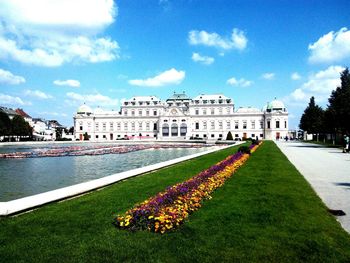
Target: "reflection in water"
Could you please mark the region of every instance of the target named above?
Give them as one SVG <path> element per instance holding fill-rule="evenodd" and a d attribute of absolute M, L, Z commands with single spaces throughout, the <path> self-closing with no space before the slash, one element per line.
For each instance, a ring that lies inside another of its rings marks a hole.
<path fill-rule="evenodd" d="M 204 148 L 178 148 L 168 149 L 146 150 L 121 154 L 113 154 L 94 156 L 76 156 L 58 157 L 36 158 L 14 159 L 0 159 L 0 201 L 7 201 L 44 192 L 79 183 L 88 181 L 121 172 L 176 158 L 208 150 L 205 146 Z M 13 148 L 10 149 L 2 148 L 2 152 L 13 151 Z M 33 150 L 28 147 L 26 150 Z"/>

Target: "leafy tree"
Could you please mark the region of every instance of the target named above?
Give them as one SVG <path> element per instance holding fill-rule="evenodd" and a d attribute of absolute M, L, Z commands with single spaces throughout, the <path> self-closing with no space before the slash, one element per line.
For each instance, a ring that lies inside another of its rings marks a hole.
<path fill-rule="evenodd" d="M 329 124 L 330 124 L 335 132 L 342 132 L 340 133 L 350 132 L 350 75 L 349 70 L 347 67 L 341 74 L 340 78 L 341 80 L 341 86 L 336 88 L 331 94 L 329 100 L 328 98 L 329 103 L 327 111 Z"/>
<path fill-rule="evenodd" d="M 89 136 L 87 132 L 86 131 L 83 135 L 83 137 L 85 141 L 88 140 L 89 140 Z"/>
<path fill-rule="evenodd" d="M 302 130 L 306 131 L 310 134 L 317 134 L 323 132 L 324 116 L 324 110 L 319 106 L 315 104 L 315 100 L 313 96 L 310 99 L 309 105 L 307 107 L 304 111 L 304 112 L 301 118 L 299 126 Z"/>
<path fill-rule="evenodd" d="M 233 137 L 231 131 L 229 131 L 227 135 L 226 140 L 233 140 Z"/>
<path fill-rule="evenodd" d="M 7 136 L 11 134 L 11 121 L 7 114 L 1 111 L 0 112 L 0 136 Z"/>
<path fill-rule="evenodd" d="M 12 135 L 21 136 L 26 136 L 31 135 L 31 130 L 29 124 L 25 121 L 23 117 L 19 115 L 17 115 L 13 117 L 12 122 Z"/>

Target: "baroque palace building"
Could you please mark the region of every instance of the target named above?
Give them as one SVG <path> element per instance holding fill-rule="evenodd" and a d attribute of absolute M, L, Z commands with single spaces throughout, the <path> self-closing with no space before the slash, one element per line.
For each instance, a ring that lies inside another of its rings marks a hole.
<path fill-rule="evenodd" d="M 84 133 L 92 141 L 113 141 L 121 139 L 136 139 L 179 140 L 199 139 L 208 140 L 225 140 L 229 131 L 232 135 L 234 140 L 243 140 L 244 138 L 273 139 L 283 138 L 288 135 L 288 113 L 283 103 L 276 99 L 269 103 L 261 110 L 250 107 L 243 107 L 236 110 L 232 99 L 221 94 L 209 95 L 200 95 L 192 99 L 184 93 L 175 93 L 164 102 L 155 96 L 136 96 L 123 102 L 120 111 L 106 111 L 99 108 L 93 110 L 86 104 L 80 106 L 74 117 L 75 140 L 84 140 Z"/>

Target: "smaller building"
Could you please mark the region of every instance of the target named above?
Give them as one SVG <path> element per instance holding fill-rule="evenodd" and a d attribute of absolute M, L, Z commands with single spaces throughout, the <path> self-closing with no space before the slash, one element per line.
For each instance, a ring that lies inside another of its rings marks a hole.
<path fill-rule="evenodd" d="M 7 107 L 0 106 L 0 111 L 3 112 L 8 115 L 8 117 L 12 120 L 14 116 L 19 115 L 16 111 L 11 108 L 7 108 Z"/>

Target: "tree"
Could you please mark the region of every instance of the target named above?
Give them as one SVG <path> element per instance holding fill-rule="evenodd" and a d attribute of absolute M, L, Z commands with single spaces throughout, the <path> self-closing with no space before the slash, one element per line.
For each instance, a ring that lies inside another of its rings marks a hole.
<path fill-rule="evenodd" d="M 350 75 L 349 70 L 347 67 L 340 75 L 341 82 L 341 86 L 336 88 L 331 94 L 328 100 L 329 102 L 328 109 L 327 109 L 333 130 L 337 132 L 343 133 L 350 132 Z"/>
<path fill-rule="evenodd" d="M 7 136 L 11 134 L 11 121 L 7 114 L 1 111 L 0 112 L 0 136 Z"/>
<path fill-rule="evenodd" d="M 89 140 L 89 136 L 87 132 L 86 131 L 83 135 L 83 137 L 85 141 L 88 140 Z"/>
<path fill-rule="evenodd" d="M 315 104 L 315 100 L 313 96 L 310 99 L 309 105 L 305 109 L 300 121 L 299 127 L 303 130 L 310 134 L 318 134 L 322 132 L 323 132 L 324 115 L 324 111 L 322 108 Z"/>
<path fill-rule="evenodd" d="M 13 117 L 12 122 L 12 135 L 21 136 L 30 136 L 31 134 L 31 130 L 29 124 L 25 121 L 23 117 L 19 115 L 17 115 Z"/>
<path fill-rule="evenodd" d="M 231 131 L 229 131 L 227 135 L 226 140 L 233 140 L 233 137 Z"/>

